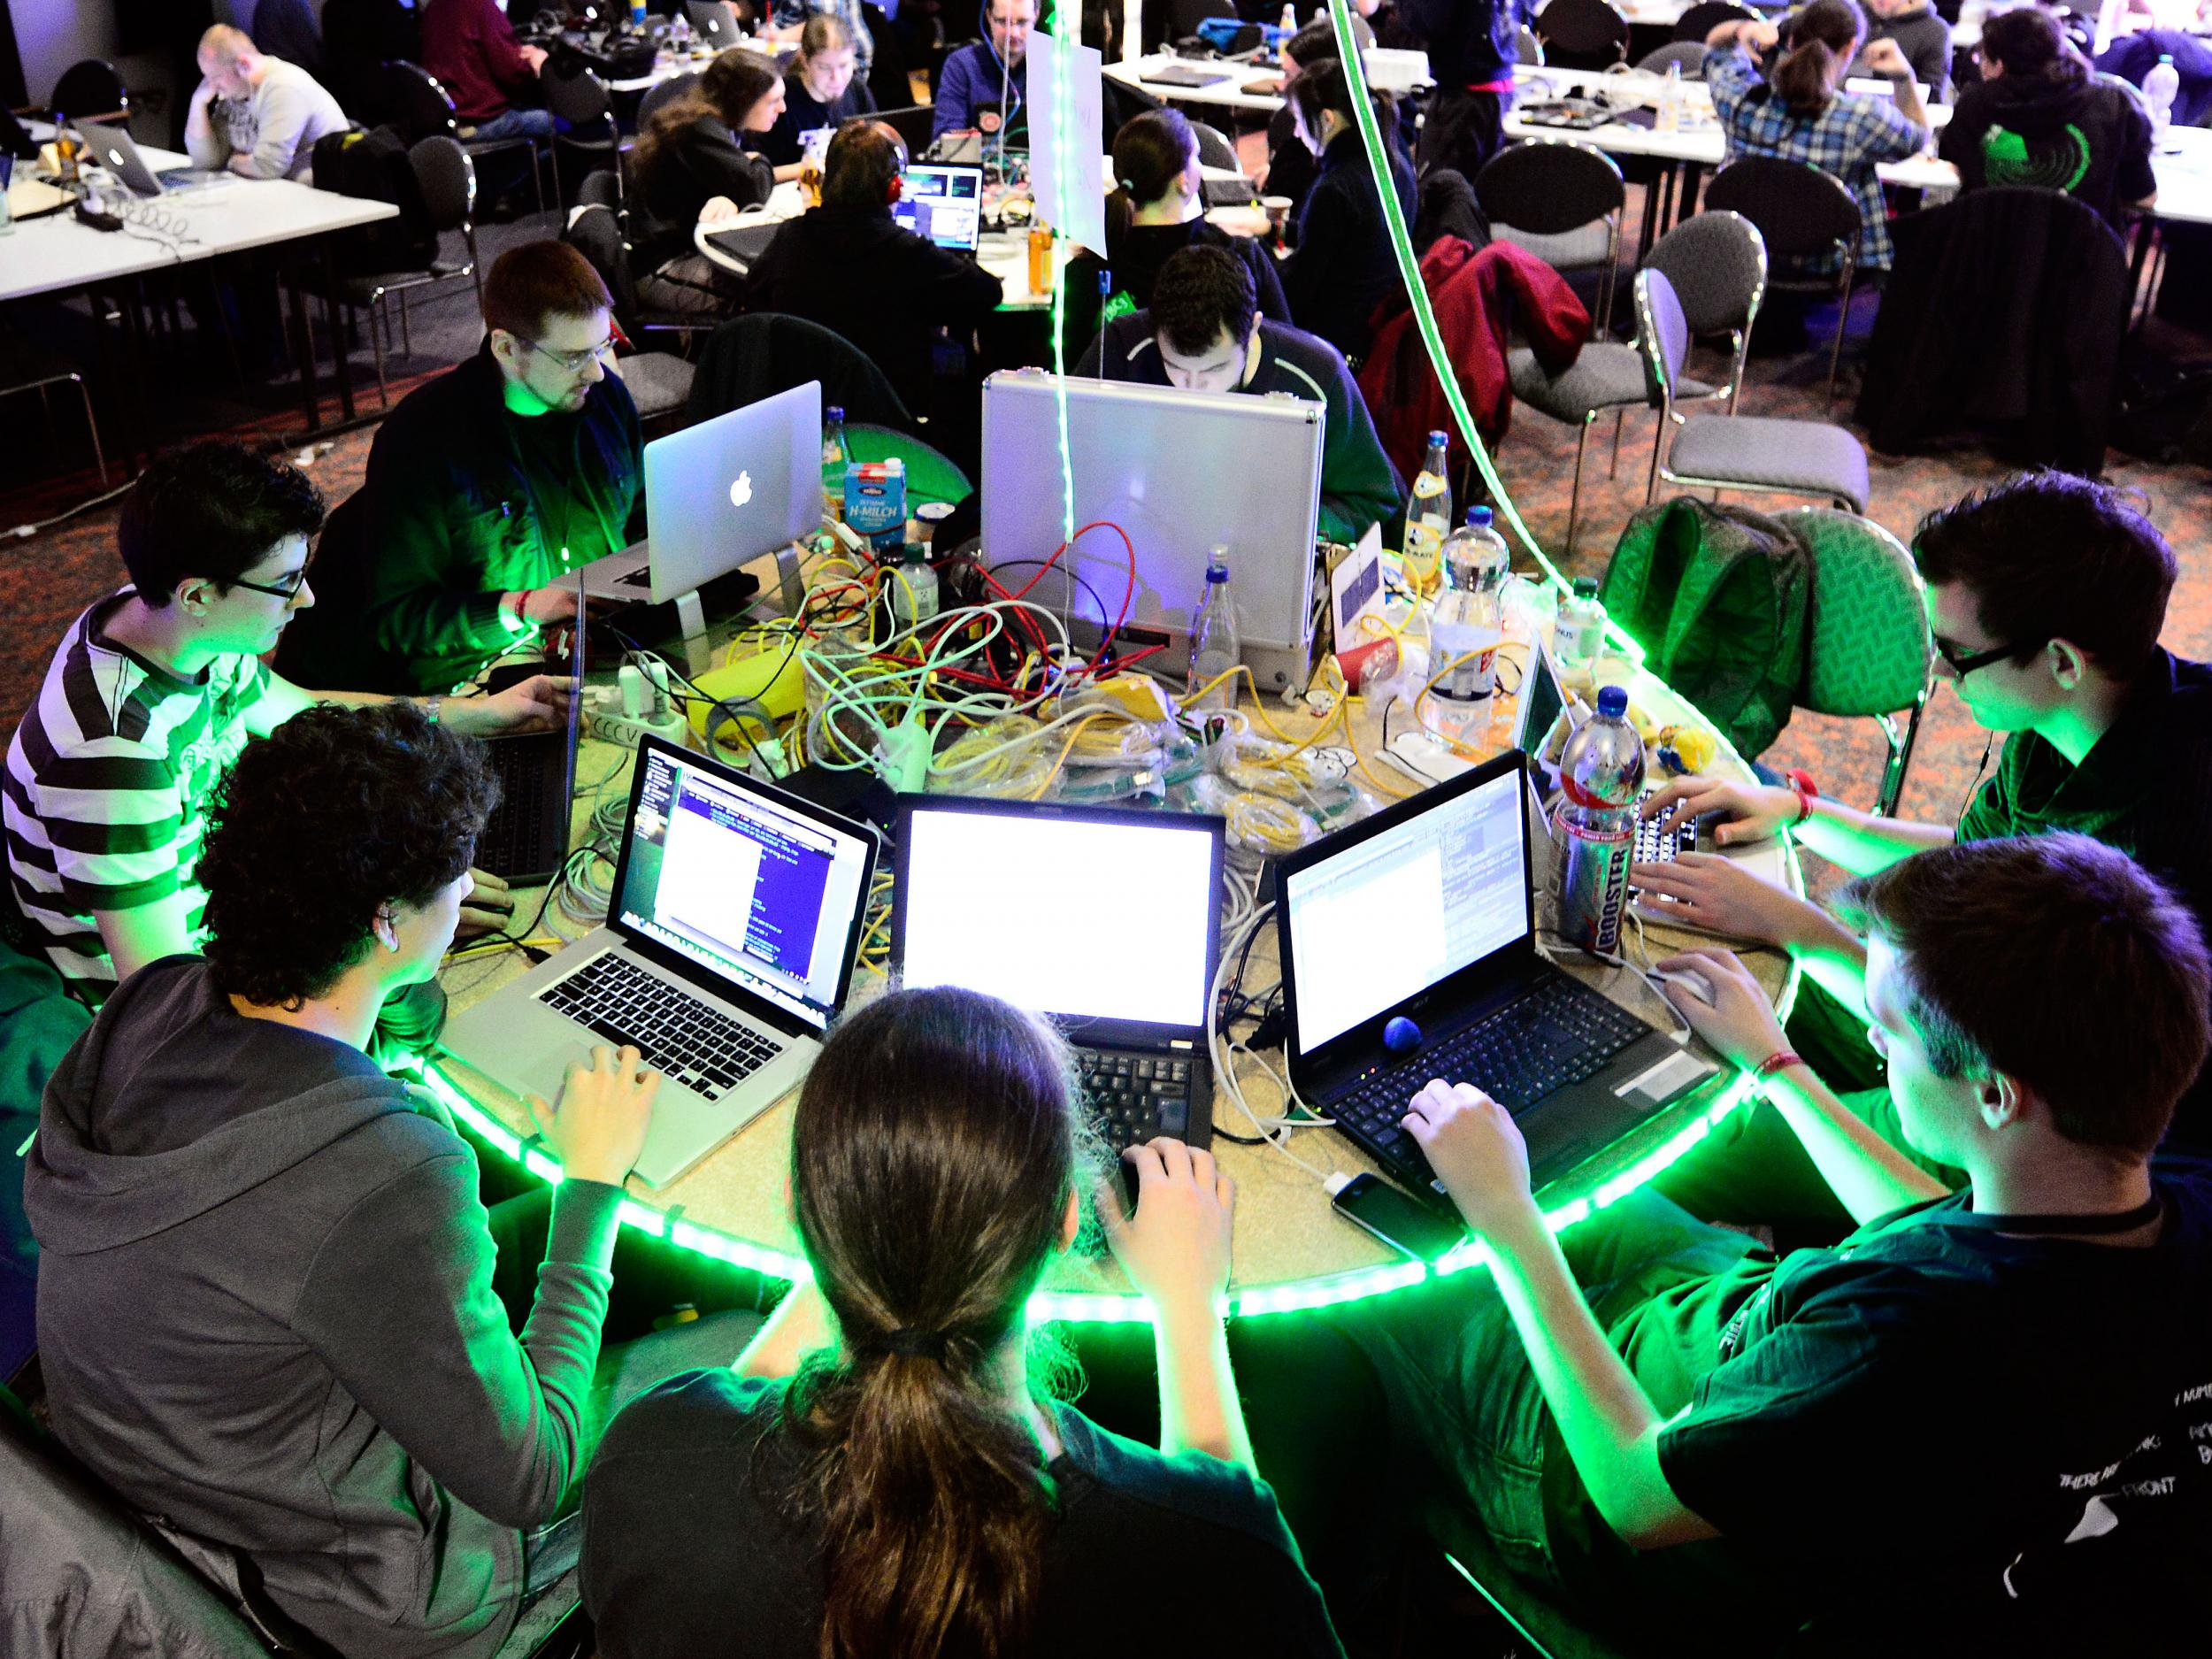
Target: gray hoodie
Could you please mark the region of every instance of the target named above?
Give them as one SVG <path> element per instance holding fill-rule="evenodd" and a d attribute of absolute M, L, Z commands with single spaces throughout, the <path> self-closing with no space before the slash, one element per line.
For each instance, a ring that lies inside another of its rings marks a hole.
<path fill-rule="evenodd" d="M 492 1288 L 493 1254 L 473 1154 L 426 1096 L 384 1076 L 357 1049 L 314 1034 L 235 1014 L 196 956 L 152 964 L 125 982 L 51 1078 L 25 1179 L 26 1210 L 42 1249 L 36 1333 L 57 1432 L 75 1455 L 144 1514 L 250 1558 L 282 1609 L 349 1656 L 488 1655 L 511 1627 L 523 1576 L 520 1531 L 550 1519 L 587 1454 L 582 1427 L 608 1294 L 618 1189 L 572 1181 L 558 1189 L 534 1306 L 518 1342 Z"/>

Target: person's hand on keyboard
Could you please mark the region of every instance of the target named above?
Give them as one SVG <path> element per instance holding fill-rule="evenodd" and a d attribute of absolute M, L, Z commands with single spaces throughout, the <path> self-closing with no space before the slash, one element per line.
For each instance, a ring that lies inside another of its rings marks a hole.
<path fill-rule="evenodd" d="M 1669 863 L 1636 863 L 1631 869 L 1631 881 L 1647 896 L 1656 895 L 1671 902 L 1662 910 L 1647 909 L 1646 913 L 1740 939 L 1786 947 L 1826 939 L 1833 928 L 1819 908 L 1722 856 L 1686 852 Z"/>
<path fill-rule="evenodd" d="M 1655 964 L 1661 972 L 1686 971 L 1702 976 L 1714 993 L 1709 1003 L 1678 983 L 1662 983 L 1662 993 L 1699 1037 L 1726 1061 L 1745 1071 L 1790 1048 L 1768 994 L 1734 953 L 1718 949 L 1695 949 L 1671 956 Z"/>
<path fill-rule="evenodd" d="M 1538 1226 L 1544 1225 L 1532 1196 L 1526 1142 L 1509 1111 L 1477 1087 L 1432 1079 L 1412 1098 L 1402 1125 L 1417 1141 L 1464 1219 L 1477 1234 L 1486 1238 L 1533 1219 Z"/>
<path fill-rule="evenodd" d="M 1770 839 L 1798 817 L 1801 804 L 1796 793 L 1789 788 L 1689 775 L 1669 780 L 1640 804 L 1640 815 L 1647 819 L 1664 814 L 1664 827 L 1716 812 L 1726 814 L 1728 821 L 1717 825 L 1712 834 L 1716 846 L 1737 846 Z"/>
<path fill-rule="evenodd" d="M 603 1044 L 593 1047 L 590 1064 L 574 1064 L 568 1069 L 557 1109 L 535 1094 L 526 1097 L 531 1117 L 561 1163 L 565 1177 L 622 1186 L 641 1149 L 662 1078 L 660 1071 L 641 1067 L 640 1050 L 626 1045 L 618 1051 Z"/>
<path fill-rule="evenodd" d="M 1118 1183 L 1110 1179 L 1100 1186 L 1096 1202 L 1110 1249 L 1132 1283 L 1164 1316 L 1213 1318 L 1229 1282 L 1235 1184 L 1209 1153 L 1163 1136 L 1125 1150 L 1122 1156 L 1138 1173 L 1138 1202 L 1135 1215 L 1125 1215 Z"/>

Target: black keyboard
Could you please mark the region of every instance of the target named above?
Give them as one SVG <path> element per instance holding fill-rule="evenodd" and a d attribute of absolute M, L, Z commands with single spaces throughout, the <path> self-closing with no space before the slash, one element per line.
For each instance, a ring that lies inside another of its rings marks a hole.
<path fill-rule="evenodd" d="M 1110 1149 L 1118 1155 L 1126 1146 L 1144 1143 L 1159 1135 L 1187 1138 L 1192 1119 L 1191 1099 L 1194 1071 L 1190 1058 L 1078 1048 L 1077 1054 L 1084 1101 Z"/>
<path fill-rule="evenodd" d="M 703 1004 L 677 984 L 642 969 L 625 957 L 611 953 L 595 958 L 580 969 L 538 994 L 539 1000 L 617 1046 L 636 1046 L 645 1064 L 710 1100 L 716 1099 L 782 1052 L 784 1042 Z"/>
<path fill-rule="evenodd" d="M 1662 816 L 1637 819 L 1634 854 L 1635 861 L 1640 863 L 1671 862 L 1682 853 L 1696 850 L 1697 820 L 1685 818 L 1672 831 L 1662 833 Z M 1639 803 L 1648 801 L 1657 791 L 1646 790 Z"/>
<path fill-rule="evenodd" d="M 541 872 L 559 861 L 559 848 L 548 845 L 546 767 L 553 764 L 566 738 L 557 734 L 539 734 L 534 738 L 507 738 L 483 745 L 500 787 L 499 798 L 478 838 L 475 862 L 480 867 L 497 876 Z"/>
<path fill-rule="evenodd" d="M 1532 991 L 1471 1027 L 1425 1048 L 1411 1060 L 1374 1071 L 1324 1109 L 1344 1133 L 1399 1179 L 1417 1192 L 1441 1193 L 1425 1157 L 1401 1125 L 1411 1096 L 1432 1079 L 1474 1084 L 1517 1115 L 1563 1088 L 1594 1076 L 1651 1029 L 1595 991 L 1563 977 L 1540 982 Z"/>

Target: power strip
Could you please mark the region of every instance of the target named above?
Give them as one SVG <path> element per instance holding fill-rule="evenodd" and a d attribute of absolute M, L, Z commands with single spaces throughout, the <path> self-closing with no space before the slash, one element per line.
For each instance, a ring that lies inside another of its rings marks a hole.
<path fill-rule="evenodd" d="M 592 708 L 586 710 L 585 727 L 591 736 L 626 749 L 634 749 L 643 736 L 656 736 L 681 747 L 688 747 L 693 733 L 687 719 L 673 711 L 657 719 L 620 713 L 618 706 L 606 709 Z"/>

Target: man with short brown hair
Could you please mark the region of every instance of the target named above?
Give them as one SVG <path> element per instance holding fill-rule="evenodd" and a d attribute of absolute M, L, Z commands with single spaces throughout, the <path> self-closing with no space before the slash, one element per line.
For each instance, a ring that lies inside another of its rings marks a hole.
<path fill-rule="evenodd" d="M 549 240 L 512 248 L 492 266 L 483 296 L 488 337 L 476 357 L 406 396 L 380 427 L 366 465 L 365 518 L 353 534 L 326 540 L 315 572 L 331 619 L 345 618 L 345 631 L 326 627 L 294 643 L 329 665 L 321 683 L 404 694 L 452 690 L 525 641 L 537 627 L 573 615 L 573 593 L 563 575 L 639 539 L 643 445 L 637 411 L 613 365 L 611 299 L 597 274 L 577 250 Z"/>

